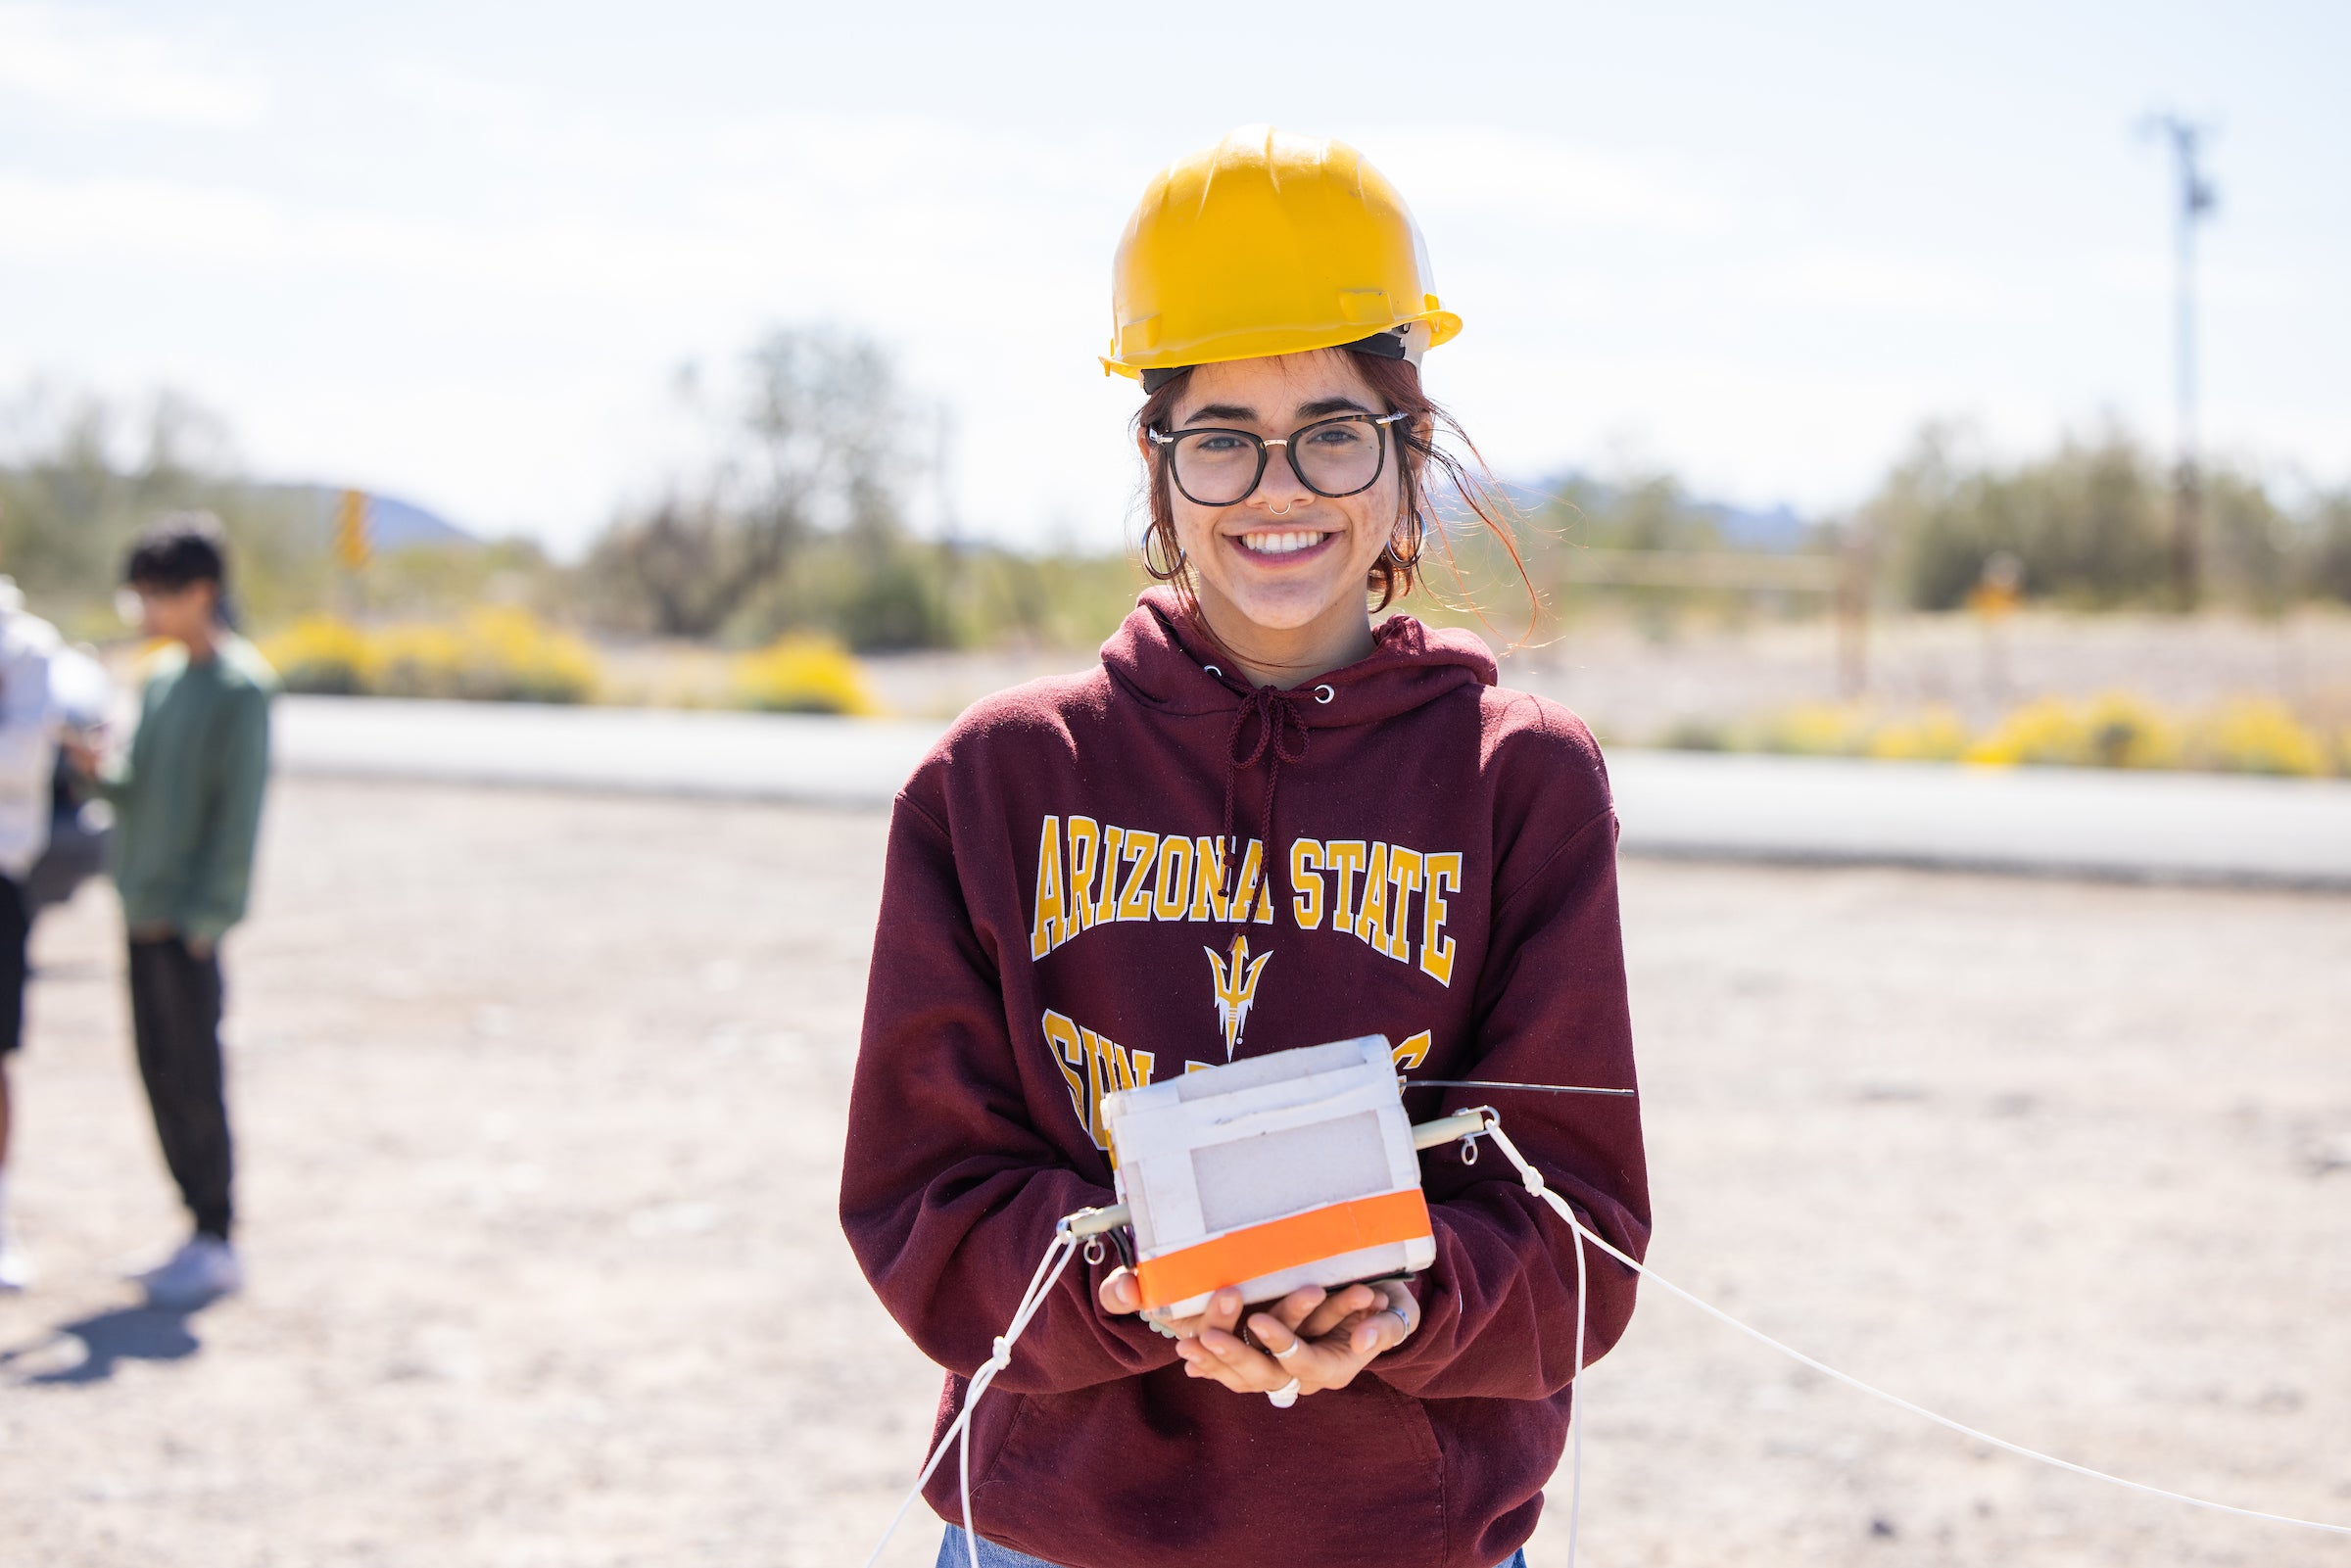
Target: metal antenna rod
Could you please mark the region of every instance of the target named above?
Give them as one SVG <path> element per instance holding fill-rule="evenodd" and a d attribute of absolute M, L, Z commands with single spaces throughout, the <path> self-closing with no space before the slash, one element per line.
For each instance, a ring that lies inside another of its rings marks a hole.
<path fill-rule="evenodd" d="M 1637 1096 L 1637 1091 L 1629 1088 L 1550 1085 L 1478 1080 L 1405 1079 L 1400 1083 L 1403 1089 L 1435 1087 L 1498 1089 L 1629 1098 Z"/>

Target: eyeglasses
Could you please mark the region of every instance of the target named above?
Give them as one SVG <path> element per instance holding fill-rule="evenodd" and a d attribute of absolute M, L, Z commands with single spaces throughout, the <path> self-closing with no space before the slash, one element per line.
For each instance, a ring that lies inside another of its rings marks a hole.
<path fill-rule="evenodd" d="M 1399 412 L 1382 416 L 1352 414 L 1317 421 L 1297 429 L 1284 438 L 1265 439 L 1245 430 L 1212 427 L 1149 433 L 1150 440 L 1169 454 L 1175 485 L 1187 499 L 1204 507 L 1238 504 L 1256 490 L 1269 461 L 1269 448 L 1279 447 L 1297 479 L 1311 492 L 1326 499 L 1342 499 L 1369 489 L 1382 475 L 1386 446 L 1384 427 L 1408 417 Z"/>

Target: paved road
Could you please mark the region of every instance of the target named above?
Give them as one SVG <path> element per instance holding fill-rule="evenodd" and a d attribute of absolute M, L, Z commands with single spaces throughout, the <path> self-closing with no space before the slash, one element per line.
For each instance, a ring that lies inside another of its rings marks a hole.
<path fill-rule="evenodd" d="M 2351 889 L 2351 783 L 2037 770 L 2001 771 L 1821 759 L 1624 750 L 1610 757 L 1627 852 L 1700 857 L 1889 864 Z M 371 778 L 862 806 L 885 805 L 939 732 L 937 723 L 720 713 L 295 697 L 282 704 L 277 752 L 285 772 L 317 777 Z"/>

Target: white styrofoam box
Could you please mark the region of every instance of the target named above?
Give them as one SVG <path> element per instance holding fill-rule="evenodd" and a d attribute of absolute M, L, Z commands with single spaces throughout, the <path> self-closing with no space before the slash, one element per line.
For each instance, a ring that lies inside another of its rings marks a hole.
<path fill-rule="evenodd" d="M 1103 1108 L 1115 1159 L 1120 1196 L 1129 1209 L 1148 1299 L 1155 1282 L 1215 1280 L 1152 1307 L 1157 1316 L 1182 1316 L 1202 1310 L 1213 1290 L 1234 1284 L 1250 1304 L 1271 1300 L 1307 1285 L 1330 1286 L 1428 1267 L 1435 1251 L 1418 1199 L 1419 1167 L 1386 1038 L 1374 1035 L 1250 1058 L 1105 1096 Z M 1390 1232 L 1408 1211 L 1419 1216 L 1415 1233 L 1322 1256 L 1296 1256 L 1300 1236 L 1343 1227 L 1341 1221 L 1375 1210 Z M 1214 1271 L 1245 1257 L 1281 1263 L 1244 1278 L 1225 1278 Z M 1327 1211 L 1323 1224 L 1301 1219 Z"/>

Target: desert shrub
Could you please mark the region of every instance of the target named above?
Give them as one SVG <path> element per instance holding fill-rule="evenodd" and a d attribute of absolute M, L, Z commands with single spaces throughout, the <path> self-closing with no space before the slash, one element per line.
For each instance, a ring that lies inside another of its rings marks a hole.
<path fill-rule="evenodd" d="M 571 703 L 592 700 L 599 685 L 598 662 L 593 648 L 579 638 L 550 627 L 518 607 L 474 609 L 460 623 L 467 640 L 468 673 L 485 689 L 476 693 L 484 699 Z"/>
<path fill-rule="evenodd" d="M 1920 609 L 1951 609 L 1963 604 L 1991 557 L 2004 551 L 2022 563 L 2024 593 L 2096 606 L 2151 598 L 2169 582 L 2166 490 L 2156 461 L 2119 431 L 2110 429 L 2088 442 L 2068 441 L 2052 456 L 2007 469 L 1995 468 L 1974 451 L 1961 430 L 1931 426 L 1893 470 L 1870 504 L 1905 598 Z"/>
<path fill-rule="evenodd" d="M 546 626 L 527 612 L 516 608 L 482 608 L 471 611 L 455 626 L 393 628 L 380 654 L 378 686 L 382 693 L 479 700 L 505 700 L 566 703 L 590 700 L 598 683 L 594 651 L 580 640 Z"/>
<path fill-rule="evenodd" d="M 2292 600 L 2310 571 L 2302 532 L 2256 480 L 2224 469 L 2209 476 L 2203 487 L 2202 568 L 2206 589 L 2219 598 L 2262 614 L 2277 614 Z"/>
<path fill-rule="evenodd" d="M 2084 704 L 2046 696 L 2015 711 L 1966 751 L 1964 760 L 1985 765 L 2081 766 L 2141 769 L 2178 767 L 2182 759 L 2180 729 L 2149 703 L 2126 693 L 2110 693 Z"/>
<path fill-rule="evenodd" d="M 1960 761 L 1983 766 L 2056 766 L 2188 770 L 2308 777 L 2336 774 L 2351 778 L 2351 729 L 2335 735 L 2306 722 L 2278 700 L 2246 697 L 2178 719 L 2131 693 L 2111 693 L 2085 702 L 2045 696 L 2014 710 L 1982 735 L 1973 736 L 1960 715 L 1943 705 L 1893 717 L 1859 706 L 1817 704 L 1791 708 L 1740 726 L 1694 719 L 1681 720 L 1656 742 L 1671 749 L 1736 749 L 1823 756 L 1859 756 L 1892 761 Z"/>
<path fill-rule="evenodd" d="M 2308 519 L 2303 588 L 2314 596 L 2326 596 L 2351 603 L 2351 489 L 2343 489 L 2322 497 L 2312 508 Z"/>
<path fill-rule="evenodd" d="M 1736 738 L 1728 726 L 1713 720 L 1692 716 L 1686 716 L 1676 720 L 1659 737 L 1657 743 L 1661 748 L 1672 750 L 1716 752 L 1736 749 Z"/>
<path fill-rule="evenodd" d="M 1947 706 L 1934 706 L 1922 712 L 1883 724 L 1870 736 L 1866 754 L 1880 760 L 1914 761 L 1956 761 L 1966 754 L 1972 736 L 1960 716 Z"/>
<path fill-rule="evenodd" d="M 1750 740 L 1750 749 L 1792 755 L 1847 756 L 1865 754 L 1870 744 L 1871 721 L 1866 709 L 1839 704 L 1804 704 L 1772 714 L 1755 726 Z"/>
<path fill-rule="evenodd" d="M 757 652 L 737 658 L 731 676 L 737 704 L 760 711 L 813 713 L 864 716 L 879 713 L 880 705 L 868 687 L 861 666 L 838 643 L 822 638 L 785 637 Z"/>
<path fill-rule="evenodd" d="M 2322 736 L 2303 725 L 2287 708 L 2273 699 L 2241 698 L 2230 702 L 2191 725 L 2187 743 L 2191 765 L 2212 771 L 2305 777 L 2327 774 L 2333 760 Z"/>
<path fill-rule="evenodd" d="M 371 637 L 367 689 L 370 694 L 406 697 L 456 697 L 460 695 L 461 674 L 466 661 L 462 638 L 452 628 L 439 624 L 403 624 L 384 628 Z"/>
<path fill-rule="evenodd" d="M 2061 698 L 2049 697 L 2037 700 L 2009 714 L 1989 734 L 1971 745 L 1963 760 L 1989 766 L 2012 766 L 2020 764 L 2063 764 L 2075 761 L 2081 749 L 2081 728 L 2072 704 Z"/>
<path fill-rule="evenodd" d="M 1720 726 L 1698 720 L 1683 720 L 1661 742 L 1674 749 L 1741 749 L 1792 755 L 1859 757 L 1910 761 L 1955 761 L 1965 753 L 1972 739 L 1962 719 L 1948 707 L 1937 706 L 1915 714 L 1890 717 L 1859 705 L 1819 703 L 1787 708 L 1746 725 Z"/>
<path fill-rule="evenodd" d="M 262 650 L 279 674 L 285 689 L 290 691 L 339 695 L 357 695 L 365 692 L 369 664 L 369 644 L 366 635 L 348 623 L 330 616 L 308 616 L 265 643 Z"/>
<path fill-rule="evenodd" d="M 264 644 L 264 652 L 283 675 L 289 690 L 315 692 L 495 701 L 580 702 L 592 699 L 600 680 L 596 656 L 586 643 L 515 608 L 477 608 L 455 624 L 399 624 L 373 629 L 359 628 L 331 617 L 310 617 Z"/>

